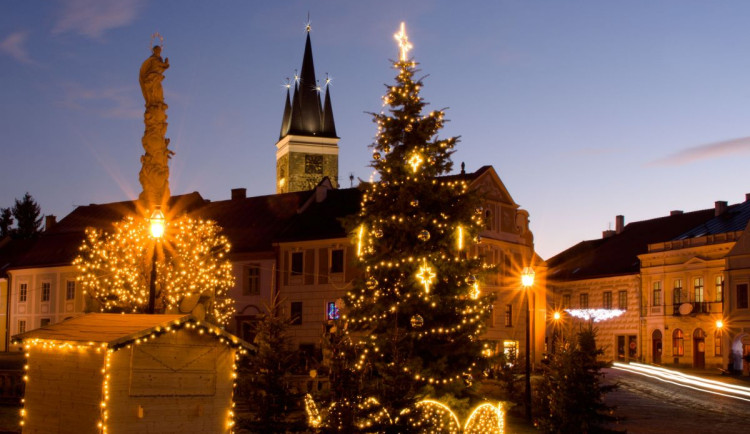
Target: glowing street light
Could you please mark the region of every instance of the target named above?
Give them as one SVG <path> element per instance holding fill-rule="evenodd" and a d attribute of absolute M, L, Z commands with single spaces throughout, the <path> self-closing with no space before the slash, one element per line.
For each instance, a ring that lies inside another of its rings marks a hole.
<path fill-rule="evenodd" d="M 149 220 L 151 236 L 155 239 L 152 260 L 152 265 L 149 290 L 148 313 L 152 315 L 155 311 L 156 277 L 157 278 L 156 268 L 157 264 L 157 245 L 164 233 L 166 220 L 164 215 L 158 206 L 153 212 Z"/>
<path fill-rule="evenodd" d="M 529 293 L 534 283 L 535 273 L 532 267 L 526 267 L 522 270 L 521 277 L 521 282 L 522 286 L 525 290 L 526 302 L 526 318 L 525 322 L 526 328 L 525 332 L 526 342 L 526 349 L 525 366 L 526 370 L 525 375 L 525 400 L 526 416 L 528 421 L 531 422 L 532 418 L 531 403 L 531 385 L 530 381 L 531 361 L 530 328 L 530 320 L 531 314 L 530 310 Z"/>

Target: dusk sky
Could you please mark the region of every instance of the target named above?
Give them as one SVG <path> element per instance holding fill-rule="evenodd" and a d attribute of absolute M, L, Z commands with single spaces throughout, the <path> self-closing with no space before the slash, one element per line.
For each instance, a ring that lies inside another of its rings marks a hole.
<path fill-rule="evenodd" d="M 393 35 L 404 20 L 415 58 L 426 77 L 422 95 L 435 108 L 449 107 L 445 117 L 451 120 L 440 136 L 461 135 L 454 158 L 456 172 L 464 161 L 468 172 L 492 164 L 516 202 L 529 211 L 538 254 L 546 259 L 582 240 L 596 238 L 623 213 L 627 222 L 667 215 L 673 209 L 689 211 L 713 207 L 714 201 L 742 202 L 749 191 L 750 131 L 750 1 L 659 1 L 333 1 L 219 2 L 130 0 L 12 1 L 0 2 L 0 207 L 9 207 L 28 190 L 46 213 L 64 217 L 78 205 L 128 200 L 138 197 L 144 104 L 138 82 L 139 66 L 150 54 L 151 35 L 157 31 L 164 37 L 163 55 L 171 61 L 163 85 L 168 108 L 170 148 L 176 152 L 170 167 L 170 184 L 173 195 L 197 191 L 207 200 L 228 200 L 231 188 L 246 187 L 250 196 L 274 193 L 275 152 L 284 104 L 284 83 L 301 65 L 308 11 L 317 78 L 323 82 L 328 71 L 340 150 L 339 170 L 341 185 L 349 187 L 348 175 L 369 180 L 372 142 L 377 129 L 366 112 L 380 111 L 384 85 L 395 81 L 390 61 L 399 55 Z"/>

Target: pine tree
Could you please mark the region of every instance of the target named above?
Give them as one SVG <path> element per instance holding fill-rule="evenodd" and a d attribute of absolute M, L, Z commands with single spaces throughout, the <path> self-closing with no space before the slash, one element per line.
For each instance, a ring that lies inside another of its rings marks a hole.
<path fill-rule="evenodd" d="M 26 239 L 35 237 L 40 233 L 42 221 L 40 207 L 34 200 L 32 196 L 27 192 L 21 200 L 16 199 L 15 204 L 12 210 L 12 213 L 16 220 L 17 227 L 14 234 L 17 238 L 22 238 Z"/>
<path fill-rule="evenodd" d="M 245 358 L 239 369 L 240 400 L 248 404 L 255 417 L 241 423 L 242 427 L 252 432 L 264 433 L 287 432 L 293 427 L 294 423 L 289 417 L 299 400 L 299 394 L 293 391 L 289 376 L 298 363 L 298 353 L 292 349 L 288 333 L 290 319 L 279 314 L 281 302 L 277 296 L 254 327 L 255 337 L 253 341 L 257 348 L 257 352 Z"/>
<path fill-rule="evenodd" d="M 4 238 L 12 233 L 13 218 L 13 214 L 11 208 L 2 208 L 0 211 L 0 239 Z"/>
<path fill-rule="evenodd" d="M 550 363 L 544 373 L 543 380 L 537 391 L 537 403 L 534 408 L 540 409 L 537 422 L 542 430 L 549 433 L 566 433 L 570 432 L 589 433 L 617 432 L 606 428 L 607 424 L 617 420 L 612 414 L 613 408 L 606 405 L 604 395 L 618 387 L 613 384 L 602 384 L 603 374 L 601 370 L 610 364 L 597 359 L 604 351 L 596 347 L 595 330 L 590 326 L 579 331 L 573 342 L 560 344 L 550 359 Z"/>
<path fill-rule="evenodd" d="M 405 56 L 409 47 L 402 29 L 400 60 L 393 62 L 398 74 L 383 99 L 389 110 L 373 115 L 378 131 L 371 164 L 379 174 L 379 180 L 367 185 L 363 194 L 361 212 L 349 223 L 357 242 L 358 257 L 364 273 L 347 296 L 349 330 L 360 337 L 361 352 L 356 368 L 367 375 L 366 388 L 394 415 L 428 395 L 437 398 L 447 393 L 459 394 L 482 369 L 480 336 L 491 305 L 491 296 L 482 294 L 478 279 L 482 269 L 480 258 L 467 253 L 481 226 L 478 197 L 469 190 L 467 181 L 460 176 L 447 176 L 452 168 L 451 157 L 458 138 L 440 139 L 437 134 L 444 124 L 444 112 L 440 110 L 423 113 L 426 104 L 419 94 L 423 84 L 421 79 L 414 80 L 417 63 Z"/>

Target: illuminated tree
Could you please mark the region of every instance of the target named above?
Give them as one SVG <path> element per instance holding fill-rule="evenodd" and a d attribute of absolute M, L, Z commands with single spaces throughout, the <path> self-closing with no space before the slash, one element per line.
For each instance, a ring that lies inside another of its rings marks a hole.
<path fill-rule="evenodd" d="M 393 414 L 410 407 L 421 397 L 430 396 L 437 398 L 447 393 L 459 393 L 481 373 L 483 324 L 490 310 L 492 296 L 482 293 L 479 277 L 483 269 L 481 259 L 468 252 L 482 225 L 478 197 L 469 190 L 468 182 L 460 176 L 447 176 L 452 169 L 451 157 L 458 138 L 439 139 L 437 135 L 444 123 L 444 112 L 440 110 L 424 113 L 425 103 L 419 94 L 423 81 L 414 79 L 417 64 L 406 55 L 410 47 L 402 25 L 401 33 L 396 35 L 401 48 L 400 59 L 393 64 L 398 74 L 383 99 L 388 110 L 372 116 L 379 129 L 373 148 L 373 163 L 380 180 L 368 184 L 363 194 L 360 213 L 350 222 L 364 274 L 354 285 L 346 298 L 348 330 L 360 338 L 361 351 L 356 368 L 369 377 L 368 390 Z"/>
<path fill-rule="evenodd" d="M 226 293 L 234 284 L 231 263 L 226 257 L 230 249 L 230 245 L 226 237 L 220 234 L 221 228 L 211 221 L 182 218 L 167 222 L 164 239 L 158 242 L 150 237 L 147 220 L 129 217 L 115 224 L 112 232 L 88 228 L 78 256 L 74 261 L 78 271 L 78 280 L 86 293 L 93 297 L 100 311 L 140 313 L 146 312 L 148 304 L 150 279 L 153 257 L 156 253 L 156 275 L 157 311 L 164 313 L 189 313 L 217 324 L 226 325 L 234 311 L 233 301 Z"/>

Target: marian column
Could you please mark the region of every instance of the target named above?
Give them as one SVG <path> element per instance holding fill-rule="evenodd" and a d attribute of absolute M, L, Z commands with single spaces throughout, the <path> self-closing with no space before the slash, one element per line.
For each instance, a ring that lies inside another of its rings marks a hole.
<path fill-rule="evenodd" d="M 142 168 L 139 174 L 139 180 L 143 189 L 139 197 L 148 214 L 157 207 L 165 208 L 170 195 L 168 180 L 169 176 L 168 160 L 174 153 L 168 149 L 170 140 L 165 137 L 167 126 L 167 119 L 166 110 L 168 106 L 164 102 L 163 91 L 161 83 L 164 78 L 163 72 L 169 67 L 169 60 L 161 57 L 161 46 L 154 45 L 152 54 L 142 65 L 140 70 L 139 81 L 145 102 L 145 109 L 144 118 L 145 130 L 142 141 L 145 152 L 141 157 Z"/>

